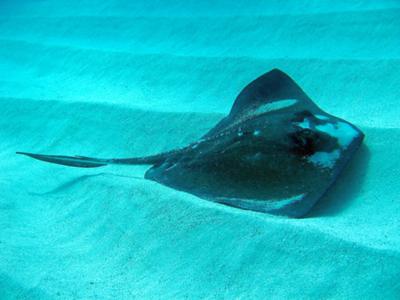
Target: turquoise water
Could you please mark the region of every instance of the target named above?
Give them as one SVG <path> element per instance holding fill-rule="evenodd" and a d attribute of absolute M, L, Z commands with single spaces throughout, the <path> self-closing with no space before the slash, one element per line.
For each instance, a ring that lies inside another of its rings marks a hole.
<path fill-rule="evenodd" d="M 360 299 L 398 299 L 400 295 L 400 224 L 399 213 L 400 89 L 400 1 L 384 1 L 328 1 L 237 1 L 112 1 L 97 3 L 88 0 L 74 1 L 0 1 L 0 4 L 0 240 L 0 299 L 294 299 Z M 110 167 L 90 170 L 74 169 L 45 164 L 14 155 L 15 151 L 73 154 L 102 157 L 125 157 L 151 154 L 182 146 L 199 138 L 229 111 L 234 99 L 243 87 L 258 76 L 275 67 L 286 71 L 322 109 L 358 125 L 366 135 L 364 145 L 329 194 L 319 202 L 306 219 L 287 219 L 221 206 L 143 179 L 144 167 Z"/>

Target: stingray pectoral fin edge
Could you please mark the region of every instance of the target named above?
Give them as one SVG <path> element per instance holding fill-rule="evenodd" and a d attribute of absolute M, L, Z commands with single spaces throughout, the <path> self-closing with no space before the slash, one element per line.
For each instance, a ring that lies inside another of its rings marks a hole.
<path fill-rule="evenodd" d="M 95 158 L 80 156 L 49 155 L 24 152 L 16 152 L 16 154 L 20 154 L 39 160 L 55 164 L 63 165 L 72 167 L 85 168 L 92 168 L 105 166 L 111 164 L 133 165 L 144 164 L 154 164 L 158 162 L 163 159 L 163 156 L 159 155 L 143 157 L 134 158 L 116 159 L 111 159 Z"/>

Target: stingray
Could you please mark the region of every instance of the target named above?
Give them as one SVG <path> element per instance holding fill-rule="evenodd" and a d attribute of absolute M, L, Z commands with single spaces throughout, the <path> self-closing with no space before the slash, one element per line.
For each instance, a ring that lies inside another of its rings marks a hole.
<path fill-rule="evenodd" d="M 364 135 L 359 129 L 349 122 L 329 114 L 320 109 L 288 75 L 276 68 L 249 83 L 238 95 L 229 114 L 201 138 L 185 147 L 151 156 L 107 159 L 78 156 L 47 155 L 22 152 L 16 152 L 42 161 L 74 167 L 92 168 L 115 164 L 137 165 L 141 164 L 152 165 L 145 174 L 145 178 L 178 190 L 193 194 L 201 198 L 238 208 L 291 217 L 303 217 L 325 193 L 339 175 L 362 142 Z"/>

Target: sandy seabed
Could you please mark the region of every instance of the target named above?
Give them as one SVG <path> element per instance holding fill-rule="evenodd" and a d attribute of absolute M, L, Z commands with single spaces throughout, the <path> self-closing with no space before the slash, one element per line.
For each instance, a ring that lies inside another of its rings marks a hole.
<path fill-rule="evenodd" d="M 0 181 L 0 299 L 219 299 L 400 299 L 400 293 L 400 160 L 400 1 L 336 1 L 333 7 L 330 1 L 257 1 L 152 1 L 111 1 L 95 4 L 90 0 L 72 1 L 0 1 Z M 108 157 L 126 157 L 151 154 L 184 145 L 200 137 L 229 111 L 235 97 L 247 83 L 276 66 L 295 79 L 321 108 L 359 126 L 366 135 L 365 143 L 335 185 L 305 219 L 288 219 L 227 207 L 142 179 L 145 167 L 110 167 L 99 169 L 74 169 L 41 163 L 15 155 L 15 151 Z"/>

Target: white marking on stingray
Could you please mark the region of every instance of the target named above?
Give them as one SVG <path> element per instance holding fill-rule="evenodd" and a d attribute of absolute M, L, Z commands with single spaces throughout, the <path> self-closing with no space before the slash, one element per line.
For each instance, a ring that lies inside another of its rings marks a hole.
<path fill-rule="evenodd" d="M 256 114 L 260 114 L 270 112 L 277 110 L 278 110 L 292 106 L 299 101 L 295 99 L 285 99 L 283 100 L 276 101 L 268 103 L 267 103 L 258 107 L 255 111 L 254 113 Z"/>
<path fill-rule="evenodd" d="M 237 207 L 248 209 L 250 209 L 267 212 L 273 210 L 281 209 L 288 205 L 301 201 L 304 197 L 305 193 L 297 195 L 288 198 L 280 199 L 246 199 L 240 198 L 220 197 L 216 198 L 217 202 L 231 205 Z"/>
<path fill-rule="evenodd" d="M 320 120 L 329 120 L 329 117 L 322 115 L 316 115 L 314 116 Z"/>
<path fill-rule="evenodd" d="M 253 133 L 254 136 L 259 136 L 261 133 L 261 131 L 257 129 L 257 131 L 256 129 Z"/>
<path fill-rule="evenodd" d="M 305 118 L 302 122 L 296 123 L 298 126 L 304 129 L 311 129 L 311 123 L 309 119 Z"/>
<path fill-rule="evenodd" d="M 341 148 L 346 149 L 351 143 L 358 134 L 356 130 L 353 127 L 346 123 L 342 122 L 338 122 L 336 123 L 329 123 L 321 125 L 317 125 L 316 128 L 318 130 L 326 133 L 332 136 L 333 137 L 337 138 L 339 144 Z"/>
<path fill-rule="evenodd" d="M 296 195 L 292 197 L 284 199 L 276 200 L 274 200 L 278 202 L 276 204 L 274 208 L 275 209 L 280 209 L 290 204 L 292 204 L 301 201 L 304 197 L 305 194 L 304 193 L 302 194 Z"/>
<path fill-rule="evenodd" d="M 175 163 L 173 164 L 164 170 L 164 171 L 168 171 L 176 167 L 178 165 Z"/>
<path fill-rule="evenodd" d="M 317 152 L 306 159 L 311 162 L 315 165 L 326 168 L 332 168 L 337 160 L 340 156 L 340 152 L 337 148 L 336 150 L 329 152 Z"/>

